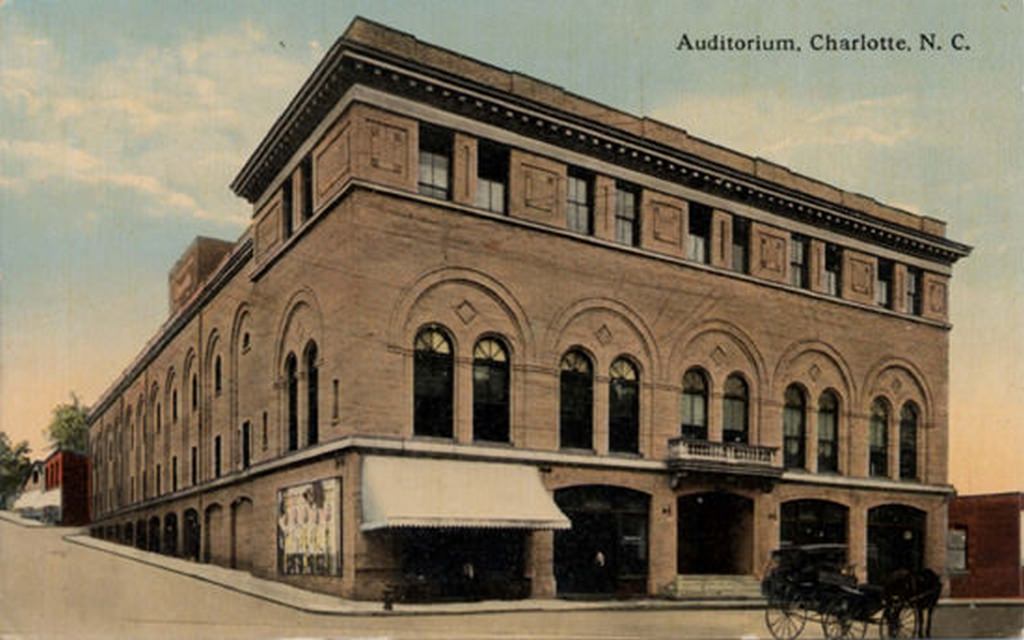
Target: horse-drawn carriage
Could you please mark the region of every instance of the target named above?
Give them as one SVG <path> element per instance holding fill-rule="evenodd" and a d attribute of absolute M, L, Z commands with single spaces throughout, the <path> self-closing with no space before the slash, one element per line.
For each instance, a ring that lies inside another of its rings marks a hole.
<path fill-rule="evenodd" d="M 846 546 L 834 544 L 816 544 L 781 548 L 772 553 L 772 565 L 762 581 L 761 589 L 768 602 L 764 619 L 775 640 L 794 640 L 804 629 L 808 621 L 819 622 L 827 639 L 858 640 L 864 637 L 868 627 L 878 624 L 880 638 L 909 638 L 922 634 L 921 609 L 932 607 L 939 594 L 931 584 L 925 590 L 922 582 L 899 579 L 888 581 L 884 587 L 858 583 L 846 564 Z"/>

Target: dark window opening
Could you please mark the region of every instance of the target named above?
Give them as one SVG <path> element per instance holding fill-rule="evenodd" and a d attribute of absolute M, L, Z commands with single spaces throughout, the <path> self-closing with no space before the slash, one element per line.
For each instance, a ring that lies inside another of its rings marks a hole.
<path fill-rule="evenodd" d="M 838 472 L 839 449 L 838 430 L 838 414 L 839 404 L 838 399 L 834 393 L 826 390 L 819 399 L 818 418 L 818 472 Z"/>
<path fill-rule="evenodd" d="M 919 411 L 913 402 L 908 402 L 901 408 L 899 442 L 899 475 L 901 479 L 908 479 L 912 480 L 917 478 L 917 435 Z"/>
<path fill-rule="evenodd" d="M 160 464 L 156 465 L 155 484 L 155 495 L 157 496 L 161 495 L 162 487 L 162 469 Z"/>
<path fill-rule="evenodd" d="M 574 167 L 570 167 L 568 172 L 567 191 L 567 226 L 570 231 L 587 235 L 593 235 L 594 231 L 593 216 L 594 199 L 593 194 L 593 175 Z"/>
<path fill-rule="evenodd" d="M 848 509 L 842 505 L 822 500 L 807 499 L 786 502 L 781 505 L 780 532 L 780 546 L 818 544 L 846 544 L 848 533 Z M 845 552 L 842 557 L 840 564 L 845 563 Z"/>
<path fill-rule="evenodd" d="M 738 375 L 733 374 L 726 379 L 723 398 L 723 442 L 740 443 L 747 443 L 749 439 L 749 395 L 747 383 Z"/>
<path fill-rule="evenodd" d="M 451 343 L 447 336 L 438 328 L 430 327 L 423 330 L 417 335 L 414 345 L 414 435 L 450 438 L 453 433 L 453 369 L 454 361 Z"/>
<path fill-rule="evenodd" d="M 265 410 L 262 414 L 262 448 L 265 452 L 267 450 L 269 441 L 268 436 L 268 415 Z"/>
<path fill-rule="evenodd" d="M 217 435 L 214 439 L 214 477 L 218 479 L 221 475 L 222 466 L 221 465 L 221 436 Z"/>
<path fill-rule="evenodd" d="M 295 451 L 298 447 L 298 383 L 297 360 L 293 352 L 288 354 L 285 364 L 285 381 L 287 397 L 287 423 L 288 427 L 287 438 L 287 451 Z"/>
<path fill-rule="evenodd" d="M 791 237 L 790 248 L 790 283 L 794 286 L 805 289 L 809 288 L 810 284 L 809 271 L 809 250 L 810 244 L 807 238 L 795 235 Z"/>
<path fill-rule="evenodd" d="M 921 315 L 922 311 L 921 278 L 921 270 L 913 267 L 908 267 L 906 278 L 906 311 L 914 315 Z"/>
<path fill-rule="evenodd" d="M 784 455 L 784 467 L 802 469 L 806 467 L 805 448 L 806 420 L 806 399 L 802 390 L 794 384 L 786 389 L 783 417 Z"/>
<path fill-rule="evenodd" d="M 312 217 L 313 211 L 313 201 L 312 156 L 306 156 L 303 160 L 300 166 L 300 170 L 302 194 L 302 208 L 301 213 L 303 221 L 307 221 Z"/>
<path fill-rule="evenodd" d="M 242 468 L 246 469 L 250 466 L 251 462 L 250 423 L 247 421 L 243 423 L 242 430 L 242 452 Z"/>
<path fill-rule="evenodd" d="M 419 167 L 418 188 L 419 194 L 441 199 L 450 199 L 451 175 L 452 134 L 448 131 L 427 125 L 421 125 L 419 133 Z"/>
<path fill-rule="evenodd" d="M 869 475 L 883 477 L 888 475 L 888 437 L 890 409 L 889 403 L 883 398 L 877 398 L 872 405 L 870 424 L 870 436 Z"/>
<path fill-rule="evenodd" d="M 474 349 L 473 370 L 473 427 L 475 440 L 505 442 L 510 440 L 510 398 L 509 362 L 508 353 L 503 344 L 495 338 L 485 338 L 477 343 Z"/>
<path fill-rule="evenodd" d="M 615 452 L 639 453 L 639 376 L 635 366 L 623 357 L 614 361 L 610 369 L 609 398 L 609 450 Z"/>
<path fill-rule="evenodd" d="M 215 359 L 214 384 L 215 395 L 220 395 L 222 391 L 222 364 L 221 357 L 218 355 Z"/>
<path fill-rule="evenodd" d="M 887 309 L 891 309 L 893 305 L 893 263 L 888 260 L 879 259 L 877 265 L 875 289 L 875 296 L 876 304 Z"/>
<path fill-rule="evenodd" d="M 505 213 L 507 209 L 507 191 L 509 164 L 509 151 L 505 147 L 481 140 L 478 144 L 477 167 L 476 207 L 497 213 Z"/>
<path fill-rule="evenodd" d="M 159 434 L 161 433 L 162 421 L 162 408 L 160 403 L 157 403 L 156 408 L 155 415 L 155 419 L 156 433 Z"/>
<path fill-rule="evenodd" d="M 178 416 L 178 394 L 176 389 L 172 391 L 172 421 L 177 424 Z"/>
<path fill-rule="evenodd" d="M 198 379 L 197 374 L 193 374 L 191 380 L 191 408 L 194 413 L 198 409 Z"/>
<path fill-rule="evenodd" d="M 831 244 L 826 244 L 825 249 L 825 263 L 824 278 L 825 292 L 830 295 L 835 296 L 841 296 L 842 284 L 842 251 L 841 247 Z"/>
<path fill-rule="evenodd" d="M 178 460 L 177 456 L 172 456 L 172 491 L 176 492 L 178 489 Z"/>
<path fill-rule="evenodd" d="M 732 221 L 732 269 L 739 273 L 749 273 L 750 235 L 750 222 L 745 218 L 734 217 Z"/>
<path fill-rule="evenodd" d="M 616 241 L 622 244 L 633 246 L 639 246 L 639 188 L 623 183 L 616 183 L 615 218 Z"/>
<path fill-rule="evenodd" d="M 198 480 L 198 463 L 197 448 L 193 446 L 190 452 L 190 482 L 193 486 L 197 484 Z"/>
<path fill-rule="evenodd" d="M 287 176 L 282 185 L 282 209 L 283 235 L 285 239 L 290 238 L 293 233 L 293 189 L 291 176 Z"/>
<path fill-rule="evenodd" d="M 681 435 L 685 438 L 697 440 L 707 440 L 708 436 L 708 391 L 709 387 L 706 375 L 700 369 L 689 369 L 683 377 L 682 414 Z"/>
<path fill-rule="evenodd" d="M 307 445 L 311 446 L 317 444 L 319 440 L 319 388 L 318 379 L 319 373 L 317 360 L 318 356 L 318 350 L 315 342 L 310 341 L 306 347 L 305 356 L 307 392 Z"/>
<path fill-rule="evenodd" d="M 710 260 L 711 224 L 712 213 L 711 208 L 700 203 L 691 203 L 689 205 L 687 248 L 687 258 L 697 262 L 708 264 Z"/>
<path fill-rule="evenodd" d="M 593 445 L 593 369 L 590 359 L 579 350 L 568 351 L 563 357 L 560 366 L 560 447 L 565 448 L 591 449 Z"/>

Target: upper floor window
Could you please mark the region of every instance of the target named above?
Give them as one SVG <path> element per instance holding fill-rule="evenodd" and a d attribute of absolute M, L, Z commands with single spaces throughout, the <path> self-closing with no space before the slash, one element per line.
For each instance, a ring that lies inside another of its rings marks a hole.
<path fill-rule="evenodd" d="M 609 402 L 609 451 L 635 453 L 639 451 L 639 376 L 636 367 L 626 358 L 617 358 L 610 367 Z"/>
<path fill-rule="evenodd" d="M 904 479 L 917 479 L 917 436 L 919 413 L 917 406 L 912 402 L 906 402 L 901 409 L 899 440 L 899 478 Z"/>
<path fill-rule="evenodd" d="M 802 389 L 796 385 L 791 385 L 786 389 L 783 416 L 783 432 L 784 466 L 788 468 L 806 469 L 805 445 L 806 433 L 806 398 Z"/>
<path fill-rule="evenodd" d="M 736 374 L 732 374 L 726 379 L 723 398 L 723 442 L 747 443 L 749 439 L 749 393 L 747 384 L 742 377 Z"/>
<path fill-rule="evenodd" d="M 451 438 L 453 431 L 453 368 L 454 360 L 451 342 L 445 333 L 438 327 L 427 327 L 419 332 L 414 343 L 414 434 L 419 435 Z"/>
<path fill-rule="evenodd" d="M 451 190 L 451 172 L 452 134 L 448 131 L 427 125 L 421 125 L 419 133 L 419 166 L 418 189 L 420 194 L 441 199 L 449 199 Z"/>
<path fill-rule="evenodd" d="M 567 194 L 567 228 L 574 232 L 588 235 L 592 235 L 594 231 L 593 218 L 593 176 L 586 172 L 571 166 L 568 171 Z"/>
<path fill-rule="evenodd" d="M 699 203 L 689 203 L 687 254 L 688 259 L 707 264 L 710 259 L 711 222 L 712 215 L 710 207 Z"/>
<path fill-rule="evenodd" d="M 732 223 L 732 241 L 731 245 L 732 253 L 732 269 L 737 272 L 742 273 L 749 273 L 750 223 L 746 218 L 734 217 Z"/>
<path fill-rule="evenodd" d="M 616 183 L 615 218 L 616 242 L 636 247 L 639 243 L 639 188 L 619 182 Z"/>
<path fill-rule="evenodd" d="M 876 268 L 875 297 L 876 304 L 887 309 L 891 309 L 893 305 L 893 264 L 890 260 L 879 259 Z"/>
<path fill-rule="evenodd" d="M 871 409 L 869 443 L 870 448 L 869 457 L 869 475 L 884 477 L 888 475 L 888 435 L 890 412 L 890 405 L 885 398 L 879 397 L 874 400 Z"/>
<path fill-rule="evenodd" d="M 220 478 L 222 470 L 221 447 L 221 436 L 217 435 L 214 439 L 214 478 Z"/>
<path fill-rule="evenodd" d="M 833 296 L 841 296 L 842 282 L 841 276 L 842 270 L 842 248 L 833 244 L 826 244 L 825 248 L 824 283 L 826 293 Z"/>
<path fill-rule="evenodd" d="M 155 408 L 155 420 L 156 434 L 160 435 L 162 424 L 162 408 L 160 403 L 158 402 Z"/>
<path fill-rule="evenodd" d="M 966 528 L 956 527 L 949 530 L 948 538 L 947 561 L 947 566 L 950 572 L 963 572 L 967 571 L 968 560 L 967 556 L 968 542 L 968 532 Z"/>
<path fill-rule="evenodd" d="M 178 393 L 176 389 L 172 390 L 172 405 L 171 409 L 172 413 L 172 422 L 176 423 L 178 419 Z"/>
<path fill-rule="evenodd" d="M 307 414 L 306 418 L 307 434 L 307 445 L 316 445 L 319 439 L 318 435 L 319 395 L 318 347 L 314 341 L 310 341 L 305 348 L 304 357 L 307 398 Z"/>
<path fill-rule="evenodd" d="M 287 409 L 287 450 L 292 451 L 298 449 L 298 362 L 294 353 L 289 353 L 285 362 L 285 381 Z"/>
<path fill-rule="evenodd" d="M 241 433 L 241 442 L 242 468 L 247 469 L 251 463 L 251 425 L 249 421 L 245 421 L 242 426 Z M 176 474 L 177 459 L 174 457 L 174 469 Z"/>
<path fill-rule="evenodd" d="M 826 391 L 819 397 L 818 416 L 818 472 L 838 472 L 839 449 L 838 432 L 838 422 L 839 404 L 837 396 L 832 391 Z"/>
<path fill-rule="evenodd" d="M 906 311 L 914 315 L 921 315 L 922 311 L 922 298 L 921 294 L 922 278 L 920 269 L 912 267 L 907 267 L 906 274 Z"/>
<path fill-rule="evenodd" d="M 290 175 L 282 184 L 282 209 L 283 237 L 287 240 L 293 233 L 293 187 Z"/>
<path fill-rule="evenodd" d="M 300 164 L 300 176 L 302 188 L 302 203 L 301 216 L 303 221 L 307 221 L 312 217 L 313 211 L 313 165 L 311 156 L 306 156 Z M 244 344 L 247 348 L 247 339 Z"/>
<path fill-rule="evenodd" d="M 560 447 L 565 448 L 589 449 L 593 447 L 593 367 L 589 358 L 580 350 L 571 350 L 563 356 L 560 366 Z"/>
<path fill-rule="evenodd" d="M 685 373 L 683 379 L 682 414 L 681 435 L 685 438 L 700 440 L 707 440 L 708 434 L 708 419 L 707 415 L 708 397 L 708 384 L 706 375 L 700 369 L 692 368 Z"/>
<path fill-rule="evenodd" d="M 484 441 L 508 442 L 510 438 L 510 384 L 508 351 L 500 341 L 494 338 L 483 338 L 474 346 L 473 361 L 473 425 L 474 439 Z"/>
<path fill-rule="evenodd" d="M 198 406 L 198 378 L 197 374 L 193 374 L 191 380 L 191 408 L 193 412 L 197 410 Z"/>
<path fill-rule="evenodd" d="M 507 207 L 507 188 L 509 164 L 509 153 L 507 148 L 482 140 L 478 143 L 477 164 L 476 206 L 497 213 L 506 213 Z"/>
<path fill-rule="evenodd" d="M 215 395 L 220 395 L 222 391 L 222 361 L 219 355 L 215 357 L 214 376 Z"/>
<path fill-rule="evenodd" d="M 793 235 L 790 242 L 790 283 L 794 286 L 806 289 L 810 287 L 809 268 L 809 239 L 803 236 Z"/>

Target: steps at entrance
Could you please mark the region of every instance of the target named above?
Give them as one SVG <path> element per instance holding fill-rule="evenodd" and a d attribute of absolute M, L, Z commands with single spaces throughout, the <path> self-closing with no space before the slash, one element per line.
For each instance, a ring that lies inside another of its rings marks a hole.
<path fill-rule="evenodd" d="M 760 590 L 760 581 L 753 576 L 747 575 L 678 575 L 667 591 L 668 596 L 675 599 L 716 599 L 720 598 L 739 599 L 759 599 L 763 597 Z"/>

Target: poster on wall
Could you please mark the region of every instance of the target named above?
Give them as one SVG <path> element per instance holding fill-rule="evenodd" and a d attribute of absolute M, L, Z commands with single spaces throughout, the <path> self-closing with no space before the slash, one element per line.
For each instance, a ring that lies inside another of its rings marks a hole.
<path fill-rule="evenodd" d="M 315 481 L 278 490 L 278 513 L 277 536 L 278 572 L 287 575 L 340 575 L 341 562 L 340 547 L 340 480 L 336 478 Z"/>

